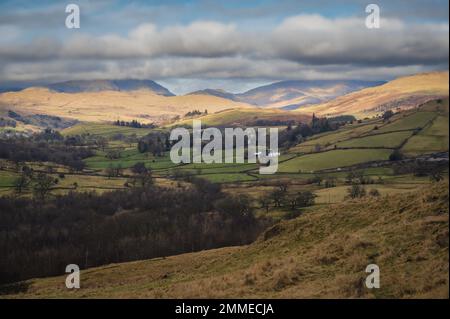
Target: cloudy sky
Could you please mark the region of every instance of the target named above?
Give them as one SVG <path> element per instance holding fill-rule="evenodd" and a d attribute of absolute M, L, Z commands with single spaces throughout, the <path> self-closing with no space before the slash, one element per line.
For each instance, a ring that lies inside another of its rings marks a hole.
<path fill-rule="evenodd" d="M 76 79 L 134 78 L 155 80 L 179 94 L 207 87 L 222 88 L 234 92 L 241 92 L 259 85 L 286 79 L 363 79 L 388 80 L 401 75 L 427 71 L 448 69 L 449 43 L 448 0 L 391 0 L 387 1 L 279 0 L 178 1 L 172 0 L 158 1 L 82 0 L 55 1 L 1 0 L 0 5 L 0 84 L 4 86 L 54 82 Z M 381 29 L 367 29 L 365 8 L 368 3 L 377 3 L 381 10 Z M 67 29 L 65 8 L 68 3 L 78 4 L 81 12 L 81 29 Z"/>

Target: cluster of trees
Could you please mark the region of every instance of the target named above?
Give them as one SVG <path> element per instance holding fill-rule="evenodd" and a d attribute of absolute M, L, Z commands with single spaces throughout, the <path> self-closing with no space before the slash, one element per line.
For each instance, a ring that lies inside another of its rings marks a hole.
<path fill-rule="evenodd" d="M 382 116 L 382 117 L 384 121 L 387 121 L 394 115 L 396 114 L 391 110 L 388 110 L 384 112 Z"/>
<path fill-rule="evenodd" d="M 151 123 L 147 124 L 141 123 L 136 120 L 132 120 L 131 122 L 118 120 L 113 123 L 113 124 L 117 126 L 129 127 L 136 128 L 155 128 L 156 126 L 155 124 Z"/>
<path fill-rule="evenodd" d="M 358 171 L 350 170 L 346 176 L 345 183 L 351 185 L 347 190 L 347 198 L 355 199 L 364 197 L 368 195 L 375 197 L 379 197 L 381 195 L 377 189 L 373 188 L 367 193 L 365 185 L 369 185 L 377 183 L 379 184 L 383 184 L 383 180 L 380 176 L 377 181 L 376 181 L 369 176 L 365 175 L 364 171 L 360 170 Z"/>
<path fill-rule="evenodd" d="M 367 196 L 367 194 L 366 190 L 364 186 L 359 184 L 353 184 L 352 186 L 347 189 L 348 196 L 346 197 L 353 199 L 362 198 Z M 379 191 L 377 189 L 373 188 L 369 191 L 369 196 L 375 197 L 379 197 L 380 195 Z"/>
<path fill-rule="evenodd" d="M 346 184 L 353 184 L 364 185 L 373 184 L 376 182 L 369 176 L 365 175 L 365 174 L 363 170 L 357 170 L 359 171 L 354 170 L 350 170 L 347 175 L 345 181 Z M 380 183 L 380 180 L 377 182 Z"/>
<path fill-rule="evenodd" d="M 270 208 L 284 208 L 294 210 L 314 205 L 315 199 L 316 196 L 310 191 L 302 191 L 293 193 L 288 191 L 288 184 L 280 182 L 276 186 L 273 191 L 263 195 L 259 200 L 260 207 L 265 209 L 267 214 Z"/>
<path fill-rule="evenodd" d="M 329 122 L 334 123 L 338 123 L 343 124 L 352 123 L 357 120 L 356 119 L 353 115 L 339 115 L 341 116 L 337 116 L 328 118 Z"/>
<path fill-rule="evenodd" d="M 187 117 L 191 117 L 195 116 L 204 115 L 202 114 L 207 115 L 208 113 L 209 112 L 205 109 L 206 110 L 202 113 L 201 111 L 197 110 L 190 111 L 185 114 L 184 116 Z"/>
<path fill-rule="evenodd" d="M 399 161 L 404 159 L 404 154 L 398 149 L 396 149 L 390 154 L 389 159 L 391 161 Z"/>
<path fill-rule="evenodd" d="M 329 131 L 333 131 L 336 130 L 346 122 L 340 121 L 331 121 L 326 118 L 318 118 L 313 114 L 312 122 L 308 124 L 304 123 L 300 123 L 296 126 L 288 125 L 287 129 L 281 132 L 278 137 L 280 146 L 289 148 L 302 142 L 308 137 L 317 134 Z"/>
<path fill-rule="evenodd" d="M 46 139 L 50 137 L 45 132 L 30 139 L 21 138 L 17 138 L 0 139 L 0 158 L 8 159 L 17 163 L 31 161 L 52 162 L 68 166 L 80 171 L 85 167 L 84 159 L 93 155 L 94 154 L 92 149 L 88 147 L 82 147 L 68 146 L 61 137 L 62 140 Z"/>
<path fill-rule="evenodd" d="M 101 136 L 90 135 L 89 133 L 85 133 L 83 134 L 77 135 L 73 135 L 64 137 L 64 144 L 67 146 L 82 146 L 95 148 L 99 148 L 103 150 L 107 147 L 108 143 L 108 141 L 105 137 Z"/>
<path fill-rule="evenodd" d="M 417 159 L 417 160 L 409 162 L 405 162 L 400 164 L 394 164 L 392 167 L 395 175 L 409 174 L 413 174 L 418 177 L 429 177 L 431 181 L 441 181 L 444 177 L 444 172 L 448 167 L 448 162 L 431 161 L 421 160 Z"/>
<path fill-rule="evenodd" d="M 168 133 L 160 132 L 152 132 L 140 139 L 139 139 L 137 147 L 139 152 L 142 153 L 150 152 L 155 156 L 163 156 L 164 152 L 169 151 L 172 144 L 169 138 Z"/>
<path fill-rule="evenodd" d="M 308 183 L 311 184 L 317 184 L 317 186 L 322 186 L 325 188 L 329 188 L 336 187 L 337 183 L 337 178 L 333 176 L 322 176 L 317 174 L 312 177 L 313 178 L 308 179 Z"/>
<path fill-rule="evenodd" d="M 150 182 L 145 167 L 139 166 L 132 168 L 136 175 L 143 178 L 136 181 L 136 186 L 129 189 L 102 194 L 73 192 L 44 200 L 24 198 L 6 197 L 0 199 L 0 283 L 12 282 L 34 277 L 58 275 L 64 273 L 66 264 L 76 263 L 82 268 L 91 267 L 114 262 L 121 262 L 158 257 L 225 246 L 247 244 L 254 240 L 268 224 L 267 220 L 255 218 L 247 197 L 229 195 L 223 192 L 219 186 L 200 179 L 195 179 L 192 187 L 180 190 L 157 187 Z"/>
<path fill-rule="evenodd" d="M 34 198 L 38 200 L 45 200 L 50 193 L 53 187 L 58 184 L 59 180 L 58 178 L 55 178 L 43 172 L 36 172 L 31 168 L 27 166 L 23 166 L 21 170 L 21 174 L 14 180 L 14 195 L 21 195 L 22 193 L 30 188 L 32 188 Z"/>
<path fill-rule="evenodd" d="M 0 117 L 0 127 L 11 127 L 15 128 L 17 124 L 16 121 L 10 119 L 6 119 L 2 117 Z"/>

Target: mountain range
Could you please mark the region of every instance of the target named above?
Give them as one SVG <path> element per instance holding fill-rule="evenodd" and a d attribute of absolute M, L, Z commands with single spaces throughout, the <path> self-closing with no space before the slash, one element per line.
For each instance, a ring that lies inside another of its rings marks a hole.
<path fill-rule="evenodd" d="M 290 81 L 282 81 L 258 87 L 250 90 L 243 93 L 235 94 L 218 89 L 207 89 L 189 93 L 192 94 L 204 94 L 216 96 L 253 105 L 260 107 L 279 108 L 287 110 L 292 110 L 307 105 L 322 103 L 348 93 L 370 87 L 381 85 L 386 81 L 337 80 L 292 80 Z"/>
<path fill-rule="evenodd" d="M 311 116 L 313 112 L 321 116 L 353 115 L 360 118 L 379 115 L 386 110 L 406 109 L 415 107 L 431 99 L 448 96 L 449 71 L 416 74 L 398 78 L 389 82 L 349 80 L 283 81 L 259 87 L 240 94 L 235 94 L 215 89 L 206 89 L 178 96 L 152 80 L 90 80 L 62 82 L 44 86 L 27 88 L 20 91 L 0 93 L 0 116 L 6 117 L 10 110 L 25 116 L 38 115 L 54 116 L 74 120 L 93 122 L 124 120 L 130 121 L 135 119 L 141 122 L 167 123 L 179 118 L 194 110 L 210 114 L 231 109 L 252 109 L 256 117 L 263 108 L 269 111 L 290 111 L 292 116 L 302 115 Z M 276 113 L 276 117 L 288 115 Z"/>
<path fill-rule="evenodd" d="M 377 86 L 386 83 L 382 81 L 338 80 L 293 80 L 289 81 L 282 81 L 254 88 L 242 93 L 233 93 L 220 89 L 214 89 L 210 88 L 194 91 L 185 95 L 204 95 L 213 96 L 226 99 L 231 101 L 240 102 L 260 107 L 279 108 L 287 110 L 293 110 L 305 105 L 310 105 L 325 102 L 342 95 L 368 87 Z M 166 96 L 176 96 L 170 90 L 152 80 L 146 80 L 128 79 L 118 80 L 104 79 L 102 80 L 77 80 L 61 82 L 45 85 L 40 85 L 37 87 L 42 87 L 58 93 L 73 93 L 115 91 L 126 92 L 140 90 L 147 90 L 159 95 Z M 5 87 L 0 92 L 15 91 L 20 91 L 20 89 L 10 89 Z"/>

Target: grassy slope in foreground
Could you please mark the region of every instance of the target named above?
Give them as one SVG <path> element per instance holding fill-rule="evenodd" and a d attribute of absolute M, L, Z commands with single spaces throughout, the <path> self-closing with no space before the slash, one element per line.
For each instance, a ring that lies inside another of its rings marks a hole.
<path fill-rule="evenodd" d="M 187 298 L 210 297 L 233 297 L 252 298 L 263 297 L 286 298 L 331 297 L 342 298 L 423 298 L 427 297 L 448 298 L 448 198 L 448 186 L 445 181 L 415 192 L 387 197 L 349 202 L 315 209 L 293 220 L 281 222 L 268 230 L 252 245 L 241 247 L 233 247 L 180 255 L 166 258 L 110 265 L 81 271 L 81 289 L 68 291 L 64 286 L 65 276 L 30 280 L 15 286 L 23 292 L 1 297 L 63 297 L 68 298 L 91 297 L 164 297 Z M 381 289 L 366 289 L 364 285 L 366 265 L 376 262 L 381 272 Z"/>

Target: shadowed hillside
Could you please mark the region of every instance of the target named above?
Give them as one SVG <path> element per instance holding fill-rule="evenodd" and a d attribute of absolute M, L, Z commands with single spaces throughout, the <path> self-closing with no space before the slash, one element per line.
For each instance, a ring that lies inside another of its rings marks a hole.
<path fill-rule="evenodd" d="M 175 96 L 168 89 L 151 80 L 144 80 L 127 79 L 123 80 L 89 80 L 69 81 L 51 84 L 46 87 L 57 92 L 75 93 L 86 92 L 115 91 L 130 91 L 142 89 L 149 90 L 157 94 L 168 96 Z"/>

